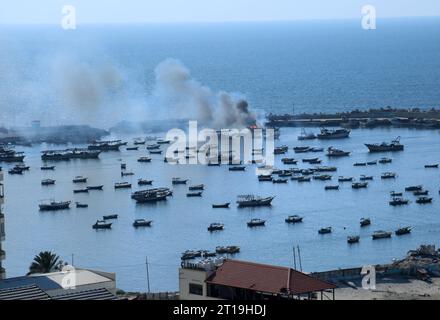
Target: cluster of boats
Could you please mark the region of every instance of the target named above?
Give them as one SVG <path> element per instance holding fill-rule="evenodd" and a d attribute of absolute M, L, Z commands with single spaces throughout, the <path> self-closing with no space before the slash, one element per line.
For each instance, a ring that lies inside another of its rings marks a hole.
<path fill-rule="evenodd" d="M 412 192 L 414 196 L 416 196 L 417 197 L 415 202 L 418 204 L 425 204 L 432 203 L 433 199 L 432 197 L 428 197 L 429 192 L 428 190 L 424 190 L 422 185 L 416 185 L 414 186 L 409 186 L 405 188 L 406 193 L 407 192 Z M 406 205 L 410 203 L 410 200 L 403 197 L 403 192 L 397 192 L 393 191 L 390 193 L 391 199 L 388 203 L 393 206 L 397 206 Z"/>
<path fill-rule="evenodd" d="M 50 150 L 42 151 L 41 159 L 44 161 L 68 161 L 72 159 L 98 159 L 101 152 L 100 150 L 93 150 L 77 148 L 68 148 L 70 149 L 58 150 Z"/>
<path fill-rule="evenodd" d="M 188 250 L 182 253 L 181 256 L 181 260 L 191 260 L 196 258 L 203 257 L 201 258 L 213 257 L 219 254 L 220 255 L 226 254 L 231 255 L 236 254 L 240 252 L 240 247 L 238 246 L 217 246 L 214 252 L 209 251 L 205 250 Z"/>
<path fill-rule="evenodd" d="M 111 229 L 113 223 L 107 221 L 109 220 L 118 219 L 118 215 L 116 213 L 115 215 L 111 215 L 103 216 L 103 220 L 97 220 L 92 226 L 93 229 Z M 133 222 L 132 226 L 136 228 L 143 227 L 150 227 L 153 221 L 149 220 L 141 219 L 137 219 Z"/>
<path fill-rule="evenodd" d="M 300 136 L 298 136 L 298 140 L 306 140 L 321 139 L 326 140 L 333 139 L 337 139 L 348 138 L 350 134 L 350 130 L 344 129 L 345 128 L 331 130 L 325 128 L 321 128 L 320 133 L 316 134 L 312 133 L 307 133 L 303 128 Z"/>
<path fill-rule="evenodd" d="M 0 162 L 11 162 L 9 163 L 18 162 L 23 162 L 25 156 L 23 152 L 18 152 L 14 150 L 11 146 L 7 145 L 0 145 Z"/>

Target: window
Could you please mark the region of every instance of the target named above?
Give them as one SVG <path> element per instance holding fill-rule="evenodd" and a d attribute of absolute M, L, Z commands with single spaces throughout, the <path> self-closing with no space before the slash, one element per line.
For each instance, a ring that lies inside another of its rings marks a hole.
<path fill-rule="evenodd" d="M 202 296 L 203 294 L 203 287 L 202 285 L 190 283 L 189 286 L 189 293 L 192 294 L 198 295 Z"/>

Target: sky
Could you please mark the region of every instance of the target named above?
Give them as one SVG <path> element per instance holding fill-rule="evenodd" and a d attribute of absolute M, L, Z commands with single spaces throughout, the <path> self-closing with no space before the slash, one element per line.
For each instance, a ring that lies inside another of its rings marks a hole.
<path fill-rule="evenodd" d="M 1 0 L 0 5 L 0 24 L 55 24 L 60 23 L 62 16 L 62 6 L 67 5 L 74 5 L 76 12 L 76 24 L 87 23 L 160 23 L 197 22 L 270 21 L 324 19 L 358 19 L 361 15 L 361 8 L 365 5 L 372 5 L 376 8 L 377 18 L 427 16 L 440 16 L 440 0 L 37 0 Z"/>

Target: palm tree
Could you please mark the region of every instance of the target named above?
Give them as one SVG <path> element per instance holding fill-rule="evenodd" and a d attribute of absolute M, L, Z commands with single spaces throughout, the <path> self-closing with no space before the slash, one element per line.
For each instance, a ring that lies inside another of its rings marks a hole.
<path fill-rule="evenodd" d="M 28 274 L 41 273 L 48 273 L 61 270 L 63 262 L 59 260 L 59 256 L 49 251 L 44 251 L 35 256 L 33 261 L 29 268 Z"/>

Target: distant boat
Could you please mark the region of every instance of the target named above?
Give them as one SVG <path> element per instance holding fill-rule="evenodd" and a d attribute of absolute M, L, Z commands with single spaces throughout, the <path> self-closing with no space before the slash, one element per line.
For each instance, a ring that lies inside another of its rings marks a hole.
<path fill-rule="evenodd" d="M 212 208 L 229 208 L 230 203 L 225 203 L 221 204 L 214 204 L 213 203 Z"/>
<path fill-rule="evenodd" d="M 274 179 L 271 181 L 275 184 L 279 184 L 282 183 L 284 184 L 288 182 L 288 179 L 278 178 L 280 179 Z"/>
<path fill-rule="evenodd" d="M 338 182 L 351 182 L 353 181 L 353 177 L 344 177 L 342 176 L 338 178 Z"/>
<path fill-rule="evenodd" d="M 359 179 L 361 181 L 366 181 L 373 180 L 373 176 L 361 175 Z"/>
<path fill-rule="evenodd" d="M 76 189 L 72 191 L 75 193 L 88 193 L 89 191 L 89 189 L 87 188 L 83 188 L 85 189 Z"/>
<path fill-rule="evenodd" d="M 377 165 L 378 161 L 376 160 L 372 161 L 367 162 L 367 165 Z"/>
<path fill-rule="evenodd" d="M 45 179 L 41 181 L 41 185 L 46 186 L 50 185 L 54 185 L 56 181 L 52 179 Z"/>
<path fill-rule="evenodd" d="M 409 186 L 405 188 L 405 191 L 410 191 L 408 192 L 416 191 L 420 191 L 424 188 L 423 187 L 422 185 L 417 185 L 415 186 Z"/>
<path fill-rule="evenodd" d="M 400 137 L 398 137 L 390 143 L 388 143 L 384 142 L 379 144 L 365 144 L 371 153 L 372 152 L 388 152 L 403 151 L 405 146 L 400 143 Z"/>
<path fill-rule="evenodd" d="M 400 192 L 391 191 L 390 193 L 391 197 L 400 197 L 404 195 L 402 194 L 404 193 Z"/>
<path fill-rule="evenodd" d="M 318 139 L 326 139 L 324 140 L 333 139 L 337 139 L 348 138 L 350 133 L 350 130 L 344 129 L 339 129 L 331 130 L 323 128 L 322 128 L 320 133 L 317 136 Z"/>
<path fill-rule="evenodd" d="M 301 130 L 301 134 L 298 136 L 298 140 L 312 140 L 317 138 L 317 136 L 315 134 L 311 133 L 306 133 L 305 129 L 304 128 Z"/>
<path fill-rule="evenodd" d="M 413 194 L 415 196 L 425 196 L 429 194 L 429 191 L 427 190 L 416 190 L 418 191 L 414 191 Z"/>
<path fill-rule="evenodd" d="M 363 227 L 371 225 L 371 219 L 369 218 L 361 218 L 360 222 L 360 226 Z"/>
<path fill-rule="evenodd" d="M 293 165 L 297 164 L 298 160 L 296 160 L 293 158 L 283 158 L 282 160 L 281 158 L 282 163 L 286 165 Z"/>
<path fill-rule="evenodd" d="M 153 181 L 154 180 L 138 179 L 138 185 L 142 186 L 143 185 L 152 185 Z"/>
<path fill-rule="evenodd" d="M 428 197 L 424 196 L 417 198 L 416 203 L 420 204 L 424 204 L 431 203 L 433 199 L 433 198 Z"/>
<path fill-rule="evenodd" d="M 438 168 L 439 166 L 439 164 L 429 164 L 424 166 L 426 168 Z"/>
<path fill-rule="evenodd" d="M 310 147 L 306 146 L 297 146 L 299 147 L 294 147 L 293 149 L 295 153 L 305 153 L 309 151 L 310 149 Z"/>
<path fill-rule="evenodd" d="M 42 211 L 54 211 L 68 209 L 70 208 L 71 201 L 58 202 L 54 201 L 49 201 L 51 202 L 46 202 L 42 203 L 39 205 L 39 209 Z"/>
<path fill-rule="evenodd" d="M 122 170 L 121 175 L 121 177 L 128 176 L 132 176 L 135 174 L 132 172 L 123 172 Z"/>
<path fill-rule="evenodd" d="M 55 170 L 55 166 L 42 166 L 40 169 L 44 171 L 47 170 Z"/>
<path fill-rule="evenodd" d="M 368 186 L 368 182 L 355 182 L 353 183 L 352 184 L 352 188 L 355 189 L 367 188 Z"/>
<path fill-rule="evenodd" d="M 152 145 L 147 145 L 146 149 L 150 151 L 155 150 L 156 150 L 160 149 L 160 145 L 158 144 L 150 144 Z"/>
<path fill-rule="evenodd" d="M 82 203 L 76 202 L 76 208 L 88 208 L 88 204 L 84 204 Z"/>
<path fill-rule="evenodd" d="M 121 183 L 116 183 L 114 184 L 114 188 L 117 189 L 130 188 L 133 186 L 130 183 L 126 182 L 119 182 Z"/>
<path fill-rule="evenodd" d="M 390 205 L 394 206 L 407 205 L 409 202 L 409 200 L 399 197 L 393 197 L 389 202 Z"/>
<path fill-rule="evenodd" d="M 304 218 L 298 215 L 290 215 L 292 216 L 288 216 L 285 220 L 286 223 L 298 223 L 302 222 L 303 219 Z"/>
<path fill-rule="evenodd" d="M 327 154 L 325 154 L 329 157 L 342 157 L 349 156 L 351 152 L 345 151 L 331 147 L 330 146 L 327 150 Z"/>
<path fill-rule="evenodd" d="M 98 185 L 96 186 L 87 186 L 87 188 L 89 191 L 92 190 L 103 190 L 103 185 Z"/>
<path fill-rule="evenodd" d="M 332 176 L 327 174 L 323 174 L 319 175 L 314 175 L 313 178 L 314 180 L 327 181 L 332 179 Z"/>
<path fill-rule="evenodd" d="M 198 191 L 200 192 L 190 192 L 185 195 L 188 197 L 201 197 L 202 195 L 202 191 Z"/>
<path fill-rule="evenodd" d="M 107 223 L 104 221 L 97 220 L 95 224 L 91 227 L 94 229 L 111 229 L 112 223 Z"/>
<path fill-rule="evenodd" d="M 173 178 L 172 179 L 172 184 L 175 185 L 182 184 L 186 184 L 188 180 L 189 179 Z"/>
<path fill-rule="evenodd" d="M 88 179 L 89 178 L 81 176 L 77 176 L 71 181 L 74 183 L 86 183 Z"/>
<path fill-rule="evenodd" d="M 357 162 L 352 165 L 354 166 L 367 166 L 367 163 L 365 162 Z"/>
<path fill-rule="evenodd" d="M 116 214 L 112 214 L 114 215 L 107 215 L 103 216 L 103 220 L 108 220 L 117 219 L 118 217 L 118 215 Z"/>
<path fill-rule="evenodd" d="M 339 185 L 327 185 L 326 187 L 325 185 L 325 190 L 339 190 Z"/>
<path fill-rule="evenodd" d="M 152 154 L 162 154 L 162 151 L 160 150 L 149 150 L 149 153 Z"/>
<path fill-rule="evenodd" d="M 387 238 L 391 238 L 392 234 L 393 233 L 389 232 L 380 230 L 379 231 L 375 231 L 372 236 L 373 241 L 374 240 Z"/>
<path fill-rule="evenodd" d="M 252 219 L 248 222 L 247 221 L 247 226 L 249 227 L 264 226 L 266 221 L 267 220 L 259 219 L 254 219 L 256 218 Z"/>
<path fill-rule="evenodd" d="M 224 224 L 218 223 L 212 223 L 208 226 L 207 230 L 211 232 L 215 231 L 219 231 L 224 229 Z"/>
<path fill-rule="evenodd" d="M 126 150 L 129 151 L 136 151 L 140 148 L 136 146 L 132 147 L 127 147 Z"/>
<path fill-rule="evenodd" d="M 140 219 L 136 219 L 133 224 L 133 226 L 137 228 L 138 227 L 150 227 L 152 222 L 151 220 Z"/>
<path fill-rule="evenodd" d="M 386 172 L 381 175 L 381 179 L 392 179 L 396 178 L 397 174 L 393 172 Z"/>
<path fill-rule="evenodd" d="M 348 236 L 347 238 L 347 242 L 350 244 L 358 243 L 360 239 L 360 236 Z"/>
<path fill-rule="evenodd" d="M 238 246 L 217 246 L 216 249 L 216 253 L 221 254 L 234 254 L 240 252 L 240 247 Z"/>
<path fill-rule="evenodd" d="M 272 181 L 273 179 L 272 175 L 270 174 L 266 174 L 262 175 L 258 175 L 258 181 L 263 182 Z"/>
<path fill-rule="evenodd" d="M 152 158 L 144 156 L 142 157 L 140 157 L 137 161 L 141 163 L 147 163 L 152 161 Z"/>
<path fill-rule="evenodd" d="M 330 227 L 325 227 L 318 230 L 319 235 L 320 234 L 328 234 L 332 232 L 332 228 Z"/>
<path fill-rule="evenodd" d="M 395 231 L 395 234 L 399 236 L 399 235 L 403 235 L 408 234 L 410 233 L 412 228 L 409 225 L 408 227 L 404 227 L 400 228 Z"/>
<path fill-rule="evenodd" d="M 198 185 L 190 186 L 189 189 L 190 191 L 203 190 L 204 190 L 204 184 L 200 184 Z"/>
<path fill-rule="evenodd" d="M 234 167 L 229 167 L 229 171 L 245 171 L 246 169 L 246 167 L 244 166 L 232 166 Z"/>
<path fill-rule="evenodd" d="M 239 195 L 238 198 L 237 203 L 239 208 L 248 207 L 249 207 L 270 206 L 272 201 L 275 197 L 264 197 L 264 198 L 252 195 Z"/>
<path fill-rule="evenodd" d="M 381 158 L 379 161 L 379 163 L 384 164 L 392 163 L 392 159 L 388 158 Z"/>

